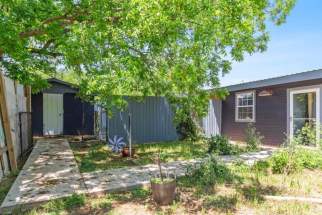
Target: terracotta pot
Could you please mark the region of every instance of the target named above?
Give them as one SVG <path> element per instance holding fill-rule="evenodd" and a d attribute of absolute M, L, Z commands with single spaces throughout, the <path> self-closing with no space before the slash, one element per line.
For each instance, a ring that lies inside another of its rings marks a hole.
<path fill-rule="evenodd" d="M 152 196 L 155 202 L 156 202 L 160 205 L 168 205 L 173 202 L 174 198 L 175 200 L 176 181 L 175 179 L 170 180 L 170 182 L 167 178 L 166 181 L 158 183 L 151 181 Z"/>
<path fill-rule="evenodd" d="M 130 148 L 128 147 L 124 147 L 122 150 L 122 156 L 125 157 L 129 157 L 130 155 Z M 135 149 L 133 146 L 131 152 L 132 157 L 133 157 L 135 153 Z"/>

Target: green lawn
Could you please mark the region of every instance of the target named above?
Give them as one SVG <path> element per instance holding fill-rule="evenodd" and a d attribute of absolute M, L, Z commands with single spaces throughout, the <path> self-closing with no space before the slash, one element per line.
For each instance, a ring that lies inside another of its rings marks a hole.
<path fill-rule="evenodd" d="M 122 167 L 135 166 L 149 164 L 154 162 L 156 154 L 161 151 L 163 155 L 162 158 L 163 162 L 168 162 L 178 160 L 184 160 L 203 157 L 207 154 L 207 145 L 205 142 L 201 141 L 194 142 L 190 141 L 178 141 L 135 145 L 136 151 L 134 158 L 123 158 L 120 154 L 116 154 L 111 151 L 104 143 L 92 141 L 85 143 L 71 143 L 71 146 L 79 166 L 80 172 L 89 172 L 99 170 L 104 170 Z"/>

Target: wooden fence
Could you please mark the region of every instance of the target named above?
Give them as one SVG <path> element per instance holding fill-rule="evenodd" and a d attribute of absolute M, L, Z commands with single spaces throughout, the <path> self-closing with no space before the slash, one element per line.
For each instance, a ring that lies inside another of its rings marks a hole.
<path fill-rule="evenodd" d="M 23 163 L 28 152 L 32 146 L 31 115 L 31 88 L 20 84 L 18 82 L 6 77 L 0 72 L 0 121 L 0 180 L 11 171 L 17 169 L 19 165 Z"/>

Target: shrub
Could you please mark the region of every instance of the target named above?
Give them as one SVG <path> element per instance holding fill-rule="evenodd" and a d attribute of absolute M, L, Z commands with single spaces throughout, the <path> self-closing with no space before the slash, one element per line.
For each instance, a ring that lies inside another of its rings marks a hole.
<path fill-rule="evenodd" d="M 301 161 L 294 151 L 287 150 L 283 150 L 273 154 L 273 155 L 270 160 L 272 168 L 272 172 L 274 173 L 283 174 L 291 174 L 297 172 L 301 170 L 303 166 Z"/>
<path fill-rule="evenodd" d="M 256 150 L 260 147 L 262 140 L 265 137 L 261 136 L 260 132 L 257 131 L 253 124 L 249 123 L 245 131 L 245 134 L 246 138 L 245 138 L 247 146 L 247 150 L 251 150 L 252 151 Z"/>
<path fill-rule="evenodd" d="M 252 169 L 258 172 L 262 172 L 266 174 L 268 173 L 270 166 L 271 168 L 271 163 L 267 160 L 260 160 L 256 162 L 252 167 Z"/>
<path fill-rule="evenodd" d="M 305 124 L 302 128 L 298 130 L 294 136 L 293 141 L 297 143 L 299 145 L 316 145 L 316 126 L 311 124 L 312 123 L 305 123 Z"/>
<path fill-rule="evenodd" d="M 228 168 L 223 164 L 218 162 L 216 158 L 212 156 L 211 156 L 203 162 L 200 166 L 199 168 L 188 171 L 188 177 L 191 182 L 195 185 L 196 185 L 200 188 L 205 188 L 207 189 L 217 184 L 227 183 L 231 183 L 235 181 L 237 177 L 233 175 L 229 168 Z"/>
<path fill-rule="evenodd" d="M 299 149 L 298 149 L 296 153 L 296 155 L 304 168 L 313 169 L 318 169 L 316 168 L 322 169 L 322 152 L 317 150 Z"/>
<path fill-rule="evenodd" d="M 179 136 L 181 140 L 192 140 L 194 141 L 198 139 L 198 130 L 197 126 L 193 120 L 191 116 L 188 116 L 178 122 L 176 129 Z"/>
<path fill-rule="evenodd" d="M 214 136 L 212 136 L 208 141 L 208 153 L 215 153 L 219 155 L 230 155 L 237 154 L 238 152 L 238 147 L 231 144 L 229 142 L 228 138 L 224 136 L 218 135 Z"/>

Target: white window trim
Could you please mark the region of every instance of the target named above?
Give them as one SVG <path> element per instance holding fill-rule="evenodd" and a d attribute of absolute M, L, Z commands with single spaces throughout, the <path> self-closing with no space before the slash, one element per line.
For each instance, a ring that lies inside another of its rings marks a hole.
<path fill-rule="evenodd" d="M 250 91 L 244 91 L 236 93 L 235 94 L 235 122 L 240 122 L 251 123 L 256 122 L 256 91 L 254 90 Z M 238 119 L 238 111 L 239 107 L 253 107 L 253 110 L 252 119 Z M 249 105 L 239 106 L 238 103 L 238 96 L 246 93 L 252 93 L 253 95 L 253 105 Z"/>

